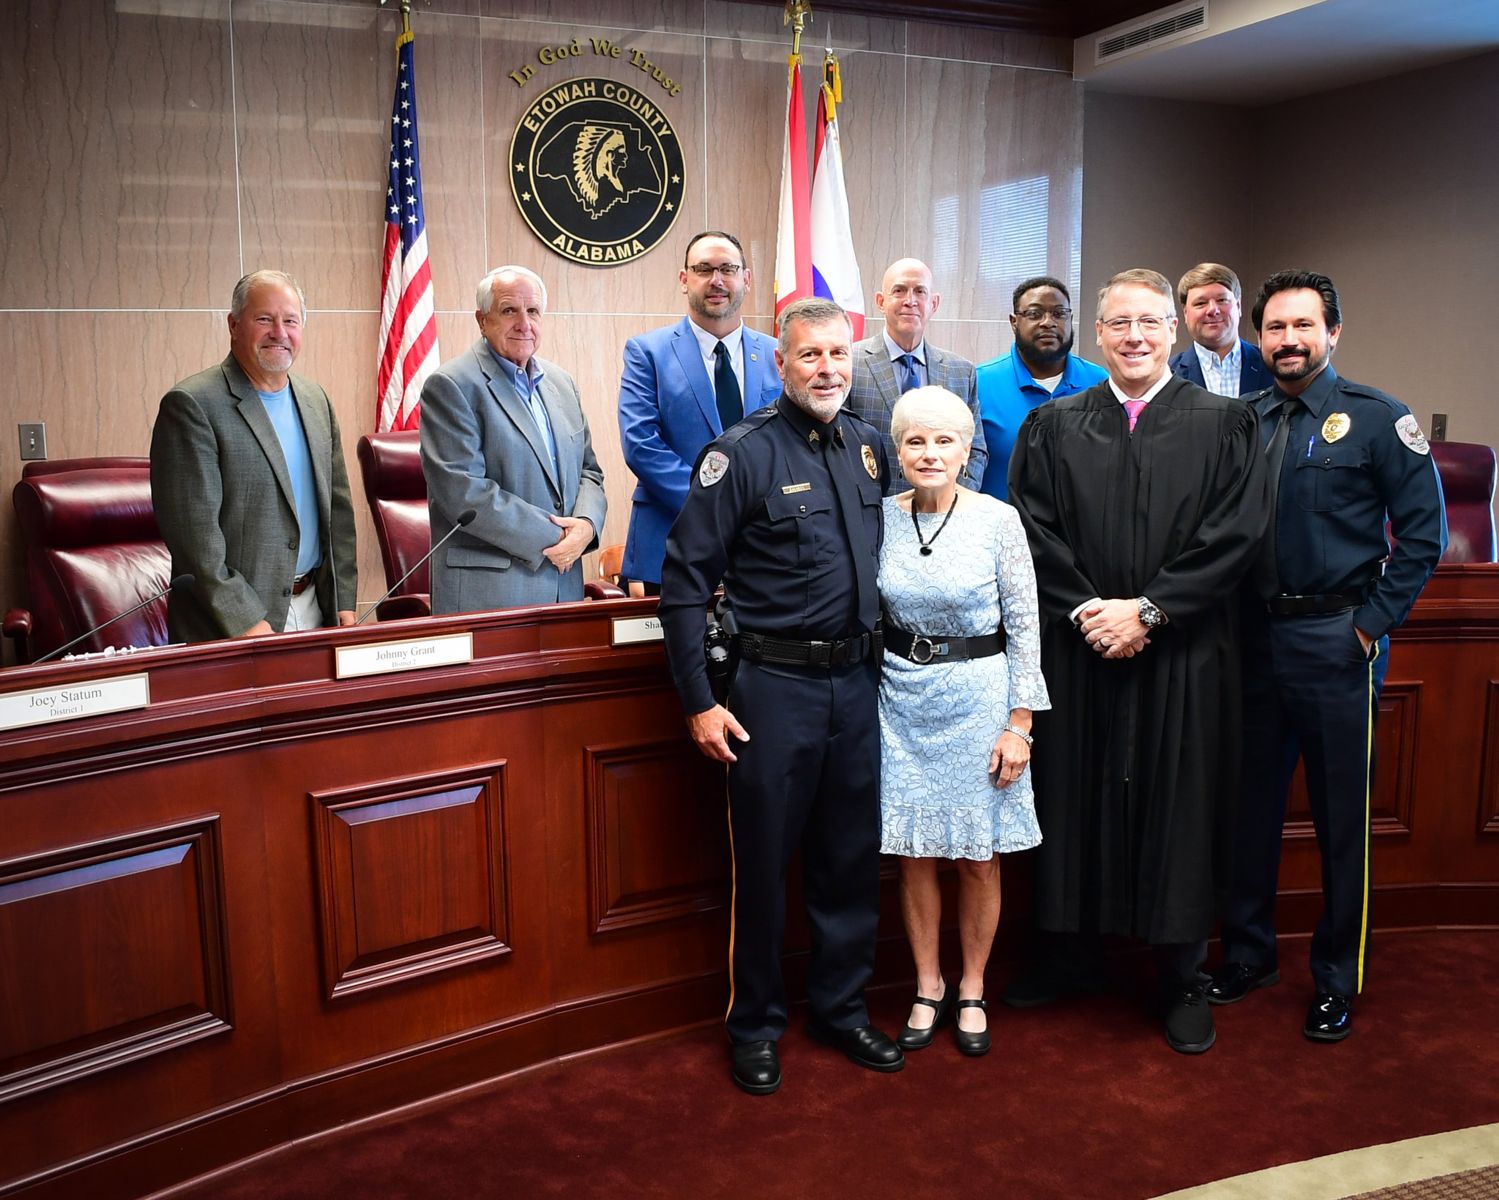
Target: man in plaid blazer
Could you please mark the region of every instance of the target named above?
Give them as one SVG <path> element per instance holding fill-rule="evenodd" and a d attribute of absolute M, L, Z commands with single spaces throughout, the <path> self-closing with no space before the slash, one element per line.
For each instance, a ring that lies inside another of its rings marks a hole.
<path fill-rule="evenodd" d="M 902 259 L 889 266 L 874 300 L 885 318 L 882 331 L 854 345 L 853 383 L 845 407 L 876 426 L 883 433 L 888 471 L 887 494 L 909 490 L 891 438 L 891 413 L 896 402 L 904 392 L 923 385 L 943 386 L 964 400 L 974 414 L 975 430 L 969 461 L 960 482 L 976 490 L 981 484 L 987 458 L 972 361 L 931 345 L 925 341 L 926 326 L 939 307 L 941 296 L 934 291 L 931 269 L 917 259 Z"/>

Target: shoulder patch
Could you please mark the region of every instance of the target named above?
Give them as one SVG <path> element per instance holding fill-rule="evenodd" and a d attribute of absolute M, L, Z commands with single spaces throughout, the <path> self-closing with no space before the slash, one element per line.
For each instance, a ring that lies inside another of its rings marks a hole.
<path fill-rule="evenodd" d="M 1408 413 L 1396 420 L 1394 428 L 1401 440 L 1411 451 L 1423 455 L 1429 455 L 1430 451 L 1429 443 L 1415 416 Z"/>
<path fill-rule="evenodd" d="M 730 464 L 729 456 L 718 450 L 710 450 L 704 457 L 699 467 L 697 478 L 700 485 L 705 488 L 713 486 L 721 480 L 727 472 Z"/>

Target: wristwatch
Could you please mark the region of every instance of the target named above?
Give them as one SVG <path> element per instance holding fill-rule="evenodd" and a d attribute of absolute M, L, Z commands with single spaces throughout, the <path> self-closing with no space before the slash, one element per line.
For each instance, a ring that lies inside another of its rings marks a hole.
<path fill-rule="evenodd" d="M 1145 596 L 1137 597 L 1138 617 L 1142 625 L 1149 629 L 1153 629 L 1167 622 L 1167 616 Z"/>
<path fill-rule="evenodd" d="M 1034 745 L 1034 738 L 1032 734 L 1022 730 L 1015 726 L 1007 723 L 1003 728 L 1002 733 L 1010 733 L 1015 735 L 1025 742 L 1029 746 Z"/>

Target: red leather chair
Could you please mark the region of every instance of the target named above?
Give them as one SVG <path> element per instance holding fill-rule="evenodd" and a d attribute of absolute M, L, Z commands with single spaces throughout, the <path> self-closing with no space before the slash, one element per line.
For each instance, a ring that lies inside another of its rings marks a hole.
<path fill-rule="evenodd" d="M 1441 561 L 1445 563 L 1479 563 L 1499 561 L 1499 541 L 1496 537 L 1494 505 L 1499 468 L 1494 449 L 1484 445 L 1458 442 L 1436 441 L 1431 443 L 1432 455 L 1442 483 L 1449 529 L 1449 542 Z"/>
<path fill-rule="evenodd" d="M 430 549 L 430 530 L 426 487 L 420 461 L 419 434 L 414 431 L 397 431 L 364 435 L 358 440 L 357 451 L 366 498 L 369 505 L 381 551 L 387 590 Z M 376 616 L 377 621 L 431 615 L 429 569 L 424 562 L 392 597 L 380 603 Z"/>
<path fill-rule="evenodd" d="M 27 463 L 13 493 L 25 561 L 29 608 L 8 611 L 3 621 L 4 634 L 14 640 L 17 661 L 25 663 L 64 644 L 98 624 L 166 588 L 169 579 L 170 556 L 154 521 L 148 458 L 95 458 Z M 168 643 L 164 597 L 79 644 L 72 653 L 102 650 L 109 646 L 148 646 Z"/>

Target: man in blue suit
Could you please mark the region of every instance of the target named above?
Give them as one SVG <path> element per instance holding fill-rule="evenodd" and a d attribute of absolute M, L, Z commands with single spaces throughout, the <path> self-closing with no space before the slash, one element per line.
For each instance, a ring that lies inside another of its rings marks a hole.
<path fill-rule="evenodd" d="M 631 595 L 659 594 L 666 535 L 686 499 L 693 463 L 704 446 L 745 415 L 777 400 L 782 390 L 774 359 L 775 339 L 744 326 L 740 312 L 752 278 L 739 239 L 721 230 L 696 234 L 688 244 L 678 281 L 689 305 L 687 316 L 677 323 L 627 340 L 624 350 L 618 414 L 624 458 L 637 480 L 622 567 Z"/>
<path fill-rule="evenodd" d="M 1183 309 L 1184 322 L 1194 344 L 1172 357 L 1169 363 L 1174 374 L 1220 395 L 1236 398 L 1271 386 L 1273 382 L 1257 347 L 1239 337 L 1242 289 L 1236 273 L 1220 263 L 1201 263 L 1187 271 L 1178 283 L 1177 294 Z"/>

